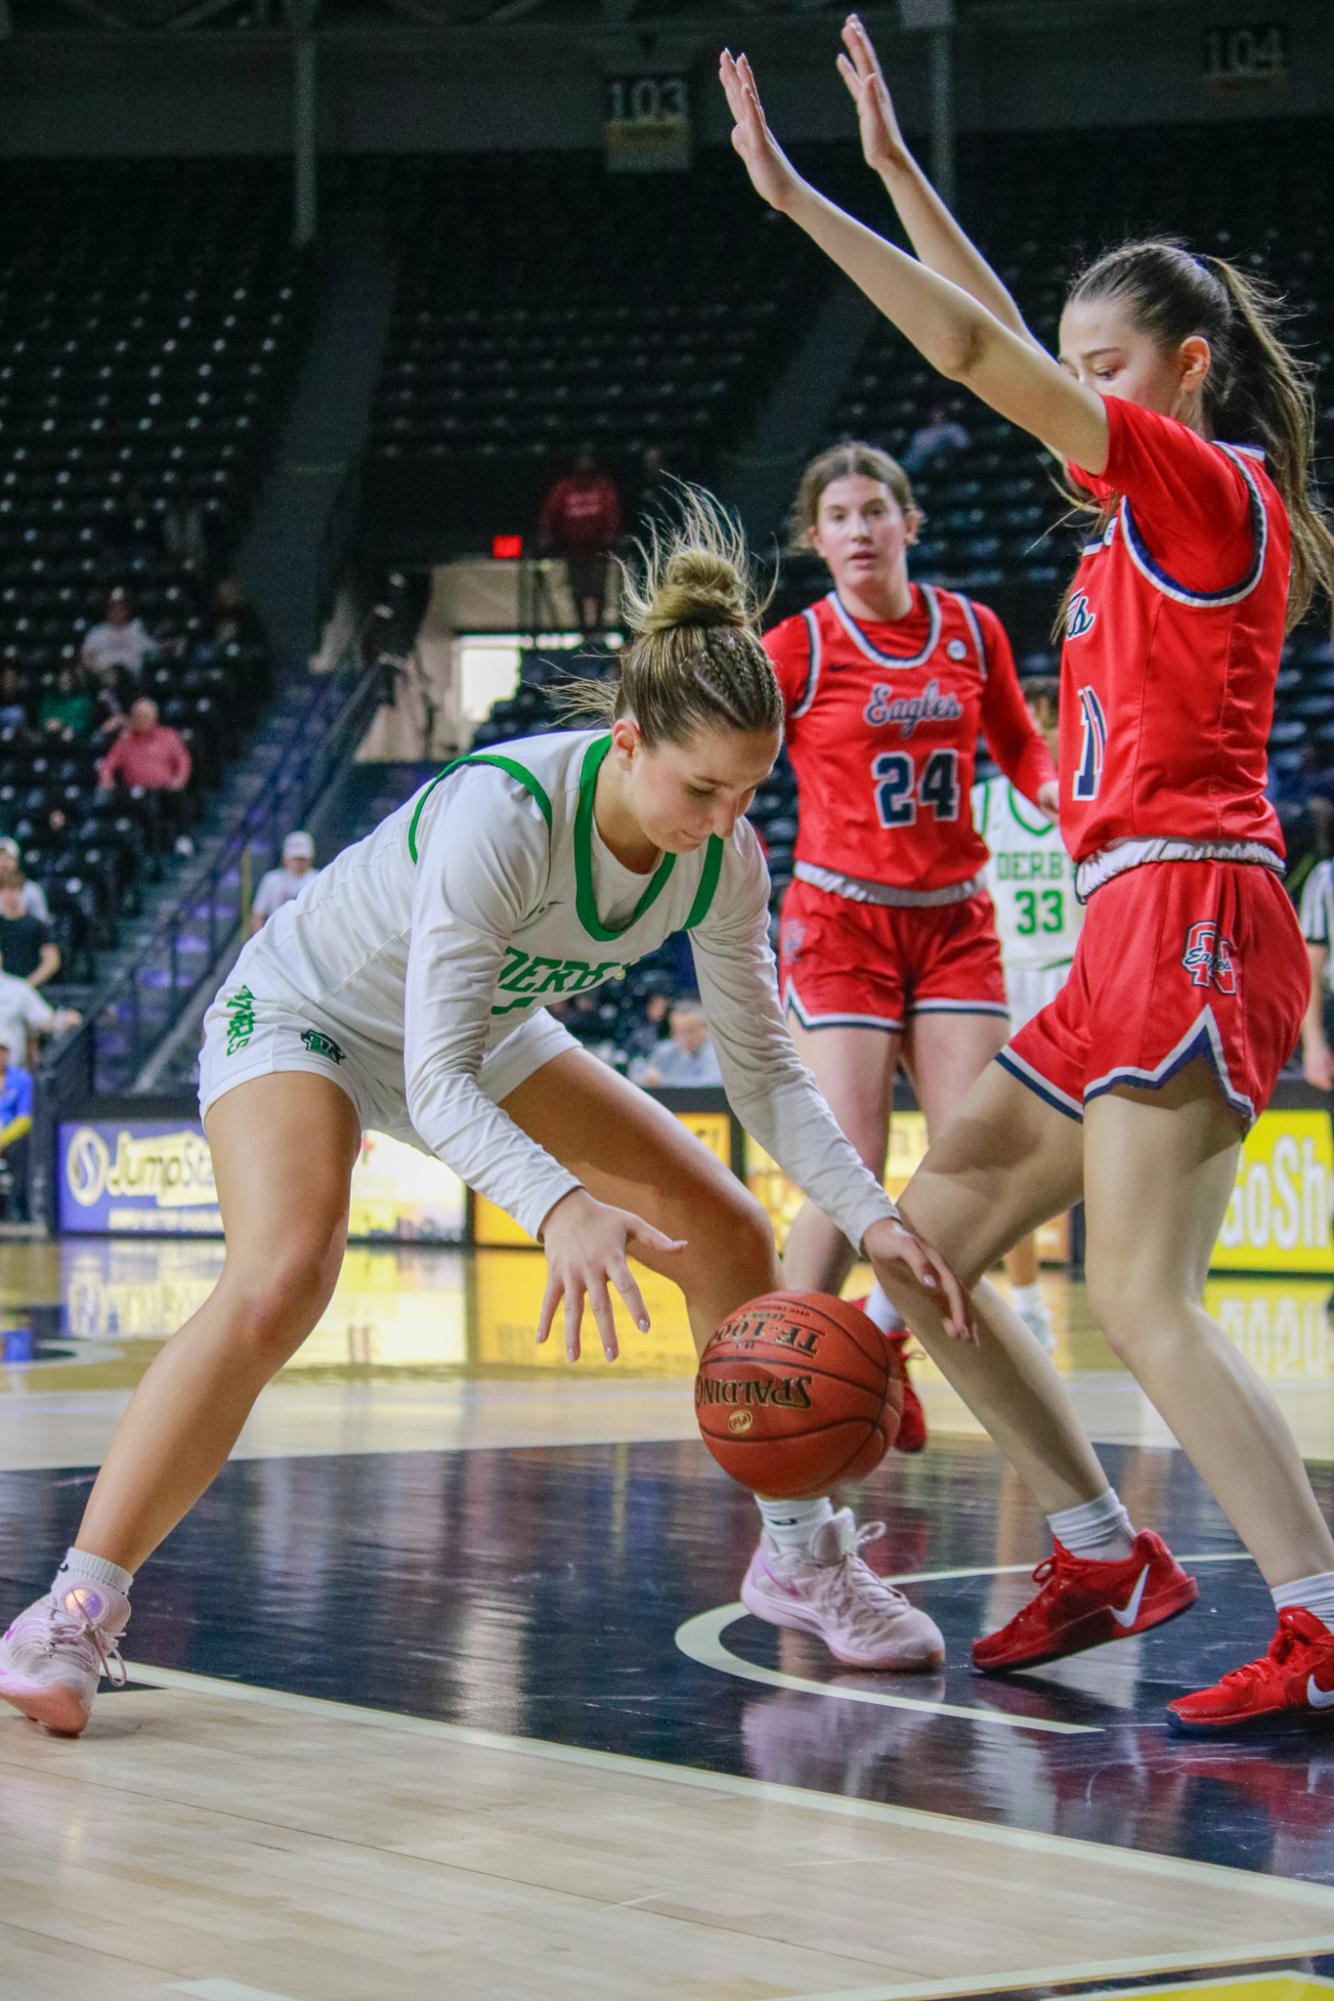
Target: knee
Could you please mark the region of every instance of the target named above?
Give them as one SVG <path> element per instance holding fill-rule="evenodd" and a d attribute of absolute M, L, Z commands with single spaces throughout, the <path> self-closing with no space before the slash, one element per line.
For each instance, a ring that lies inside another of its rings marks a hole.
<path fill-rule="evenodd" d="M 1085 1276 L 1089 1310 L 1116 1358 L 1136 1374 L 1150 1343 L 1160 1353 L 1165 1343 L 1192 1330 L 1193 1304 L 1179 1284 L 1154 1284 L 1146 1278 L 1127 1274 L 1124 1266 L 1105 1268 L 1090 1263 Z"/>
<path fill-rule="evenodd" d="M 341 1264 L 343 1247 L 340 1234 L 338 1241 L 301 1239 L 276 1254 L 261 1266 L 236 1265 L 225 1268 L 220 1289 L 227 1301 L 234 1338 L 254 1365 L 266 1374 L 272 1374 L 289 1360 L 314 1328 L 331 1297 Z"/>

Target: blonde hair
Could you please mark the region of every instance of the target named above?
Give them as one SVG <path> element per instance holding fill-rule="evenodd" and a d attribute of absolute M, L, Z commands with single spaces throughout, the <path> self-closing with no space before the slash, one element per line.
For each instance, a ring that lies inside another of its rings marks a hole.
<path fill-rule="evenodd" d="M 556 706 L 569 721 L 611 721 L 632 716 L 646 745 L 686 742 L 700 727 L 753 732 L 781 730 L 784 712 L 780 688 L 759 636 L 759 621 L 768 597 L 757 590 L 742 532 L 711 494 L 682 482 L 679 520 L 664 534 L 652 525 L 634 566 L 622 564 L 621 610 L 632 637 L 619 658 L 617 676 L 611 681 L 570 683 L 556 692 Z"/>
<path fill-rule="evenodd" d="M 1220 257 L 1194 254 L 1171 238 L 1128 243 L 1103 255 L 1077 278 L 1068 300 L 1112 299 L 1124 305 L 1134 323 L 1169 353 L 1194 334 L 1208 340 L 1213 363 L 1204 383 L 1203 406 L 1213 435 L 1228 441 L 1260 444 L 1291 522 L 1292 556 L 1287 622 L 1289 629 L 1303 616 L 1318 590 L 1334 609 L 1334 533 L 1314 489 L 1311 464 L 1316 433 L 1311 369 L 1283 343 L 1284 305 L 1274 289 Z M 1083 498 L 1083 510 L 1108 515 Z"/>
<path fill-rule="evenodd" d="M 913 495 L 911 480 L 901 464 L 885 451 L 862 440 L 850 440 L 824 451 L 805 466 L 789 516 L 789 552 L 795 554 L 810 551 L 812 534 L 818 523 L 820 502 L 825 488 L 844 477 L 863 476 L 887 487 L 907 517 L 925 518 Z"/>

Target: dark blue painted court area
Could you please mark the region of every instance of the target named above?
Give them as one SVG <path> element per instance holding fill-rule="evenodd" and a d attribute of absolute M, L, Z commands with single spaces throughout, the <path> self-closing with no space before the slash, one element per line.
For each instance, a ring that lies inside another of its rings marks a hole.
<path fill-rule="evenodd" d="M 975 1676 L 967 1665 L 969 1640 L 1010 1612 L 1028 1583 L 993 1568 L 1036 1561 L 1044 1546 L 1041 1522 L 985 1443 L 940 1439 L 919 1459 L 892 1461 L 859 1496 L 861 1517 L 886 1516 L 890 1534 L 867 1553 L 892 1575 L 977 1568 L 985 1574 L 927 1577 L 908 1588 L 943 1626 L 952 1664 L 943 1676 L 885 1677 L 842 1673 L 812 1640 L 740 1619 L 721 1638 L 732 1656 L 819 1686 L 764 1686 L 689 1660 L 674 1642 L 681 1623 L 734 1601 L 756 1530 L 753 1507 L 690 1443 L 235 1462 L 141 1577 L 127 1652 L 133 1660 L 429 1718 L 1309 1880 L 1334 1883 L 1334 1737 L 1266 1746 L 1172 1741 L 1161 1720 L 1167 1699 L 1264 1649 L 1273 1630 L 1269 1597 L 1247 1561 L 1201 1562 L 1201 1605 L 1159 1632 L 1005 1683 Z M 66 1471 L 0 1475 L 0 1583 L 5 1611 L 37 1595 L 76 1525 L 92 1475 Z M 1106 1455 L 1137 1520 L 1164 1529 L 1180 1553 L 1227 1557 L 1237 1545 L 1179 1453 L 1136 1448 Z M 980 1712 L 964 1717 L 844 1699 L 861 1688 Z M 1087 1726 L 1081 1735 L 1019 1727 L 1053 1720 Z M 1331 1505 L 1329 1469 L 1316 1469 L 1321 1502 Z"/>

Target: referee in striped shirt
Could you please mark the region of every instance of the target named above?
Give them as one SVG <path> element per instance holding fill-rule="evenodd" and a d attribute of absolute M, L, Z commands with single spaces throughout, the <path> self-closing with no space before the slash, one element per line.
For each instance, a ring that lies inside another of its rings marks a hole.
<path fill-rule="evenodd" d="M 1307 1082 L 1328 1093 L 1334 1086 L 1334 1052 L 1330 1040 L 1330 1000 L 1331 950 L 1334 945 L 1334 862 L 1323 860 L 1314 867 L 1303 886 L 1300 908 L 1300 919 L 1311 963 L 1311 995 L 1302 1029 L 1303 1072 Z"/>

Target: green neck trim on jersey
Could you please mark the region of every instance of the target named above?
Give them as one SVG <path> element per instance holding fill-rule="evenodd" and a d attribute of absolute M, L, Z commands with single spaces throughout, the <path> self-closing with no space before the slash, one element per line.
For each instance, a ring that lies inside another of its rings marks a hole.
<path fill-rule="evenodd" d="M 707 916 L 720 876 L 724 852 L 724 843 L 720 837 L 710 836 L 708 842 L 699 884 L 695 898 L 683 928 L 688 931 L 697 926 Z"/>
<path fill-rule="evenodd" d="M 1021 807 L 1029 807 L 1029 802 L 1009 783 L 1008 788 L 1010 809 L 1013 817 L 1024 831 L 1035 836 L 1045 836 L 1058 832 L 1057 824 L 1043 816 L 1036 807 L 1030 809 L 1039 813 L 1038 824 L 1034 824 L 1025 818 Z"/>
<path fill-rule="evenodd" d="M 584 756 L 579 783 L 579 794 L 574 825 L 574 850 L 576 885 L 576 910 L 580 923 L 590 936 L 601 942 L 613 942 L 636 924 L 657 899 L 671 874 L 676 862 L 675 854 L 665 853 L 634 909 L 622 924 L 613 926 L 603 923 L 597 908 L 593 880 L 592 847 L 596 780 L 611 747 L 611 738 L 609 734 L 591 741 Z"/>
<path fill-rule="evenodd" d="M 551 802 L 545 790 L 535 775 L 513 760 L 499 754 L 480 753 L 455 760 L 441 771 L 421 795 L 411 820 L 408 832 L 409 855 L 414 863 L 418 861 L 417 832 L 422 812 L 429 798 L 439 784 L 454 771 L 469 765 L 487 765 L 499 768 L 529 792 L 540 808 L 550 834 L 553 819 Z"/>

